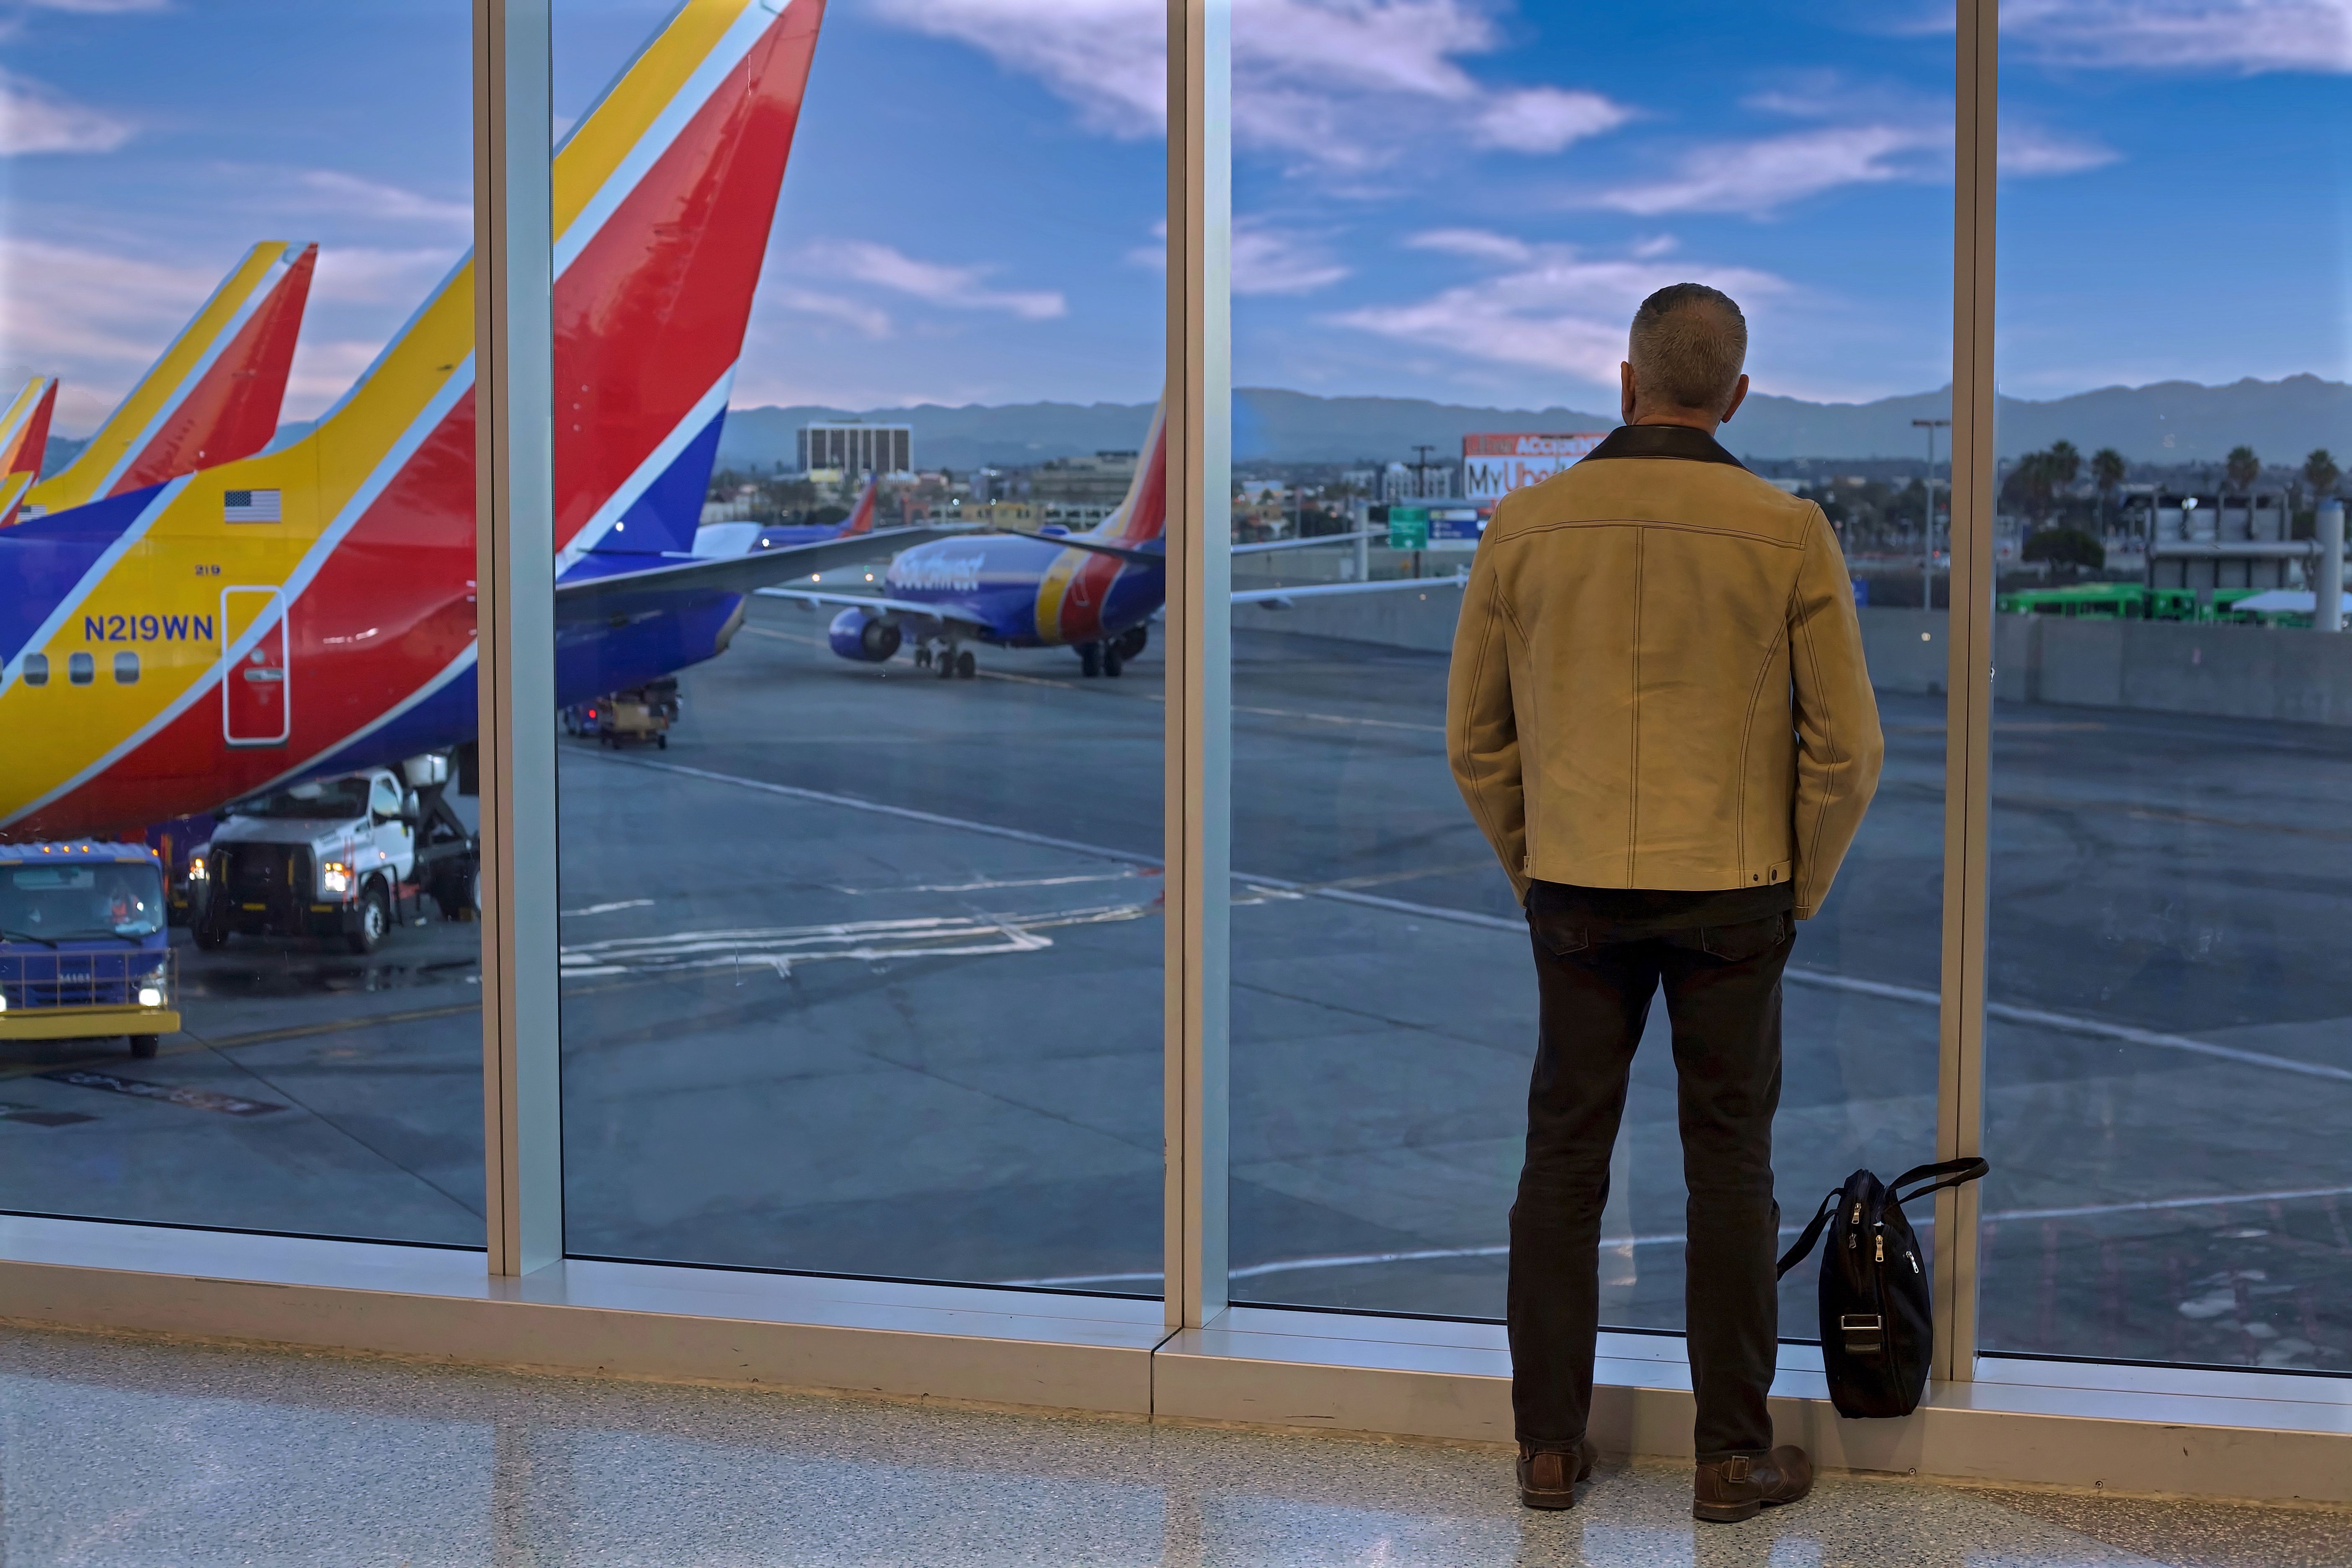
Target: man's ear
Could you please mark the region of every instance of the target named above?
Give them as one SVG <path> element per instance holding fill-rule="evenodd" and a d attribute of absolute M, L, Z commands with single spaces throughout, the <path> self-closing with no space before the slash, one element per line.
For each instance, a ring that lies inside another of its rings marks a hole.
<path fill-rule="evenodd" d="M 1633 424 L 1637 402 L 1637 390 L 1633 369 L 1629 362 L 1621 362 L 1621 422 L 1627 425 Z"/>
<path fill-rule="evenodd" d="M 1719 416 L 1719 423 L 1728 423 L 1743 402 L 1749 389 L 1749 377 L 1743 373 L 1738 380 L 1729 401 Z"/>

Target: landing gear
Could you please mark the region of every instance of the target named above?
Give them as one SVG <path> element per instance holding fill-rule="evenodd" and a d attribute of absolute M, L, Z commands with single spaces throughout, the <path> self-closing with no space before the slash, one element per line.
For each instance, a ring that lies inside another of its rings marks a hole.
<path fill-rule="evenodd" d="M 1101 658 L 1101 673 L 1108 678 L 1118 678 L 1122 673 L 1125 661 L 1115 644 L 1104 649 Z"/>
<path fill-rule="evenodd" d="M 919 646 L 915 652 L 913 661 L 916 668 L 924 669 L 931 668 L 933 661 L 930 647 L 927 644 Z"/>
<path fill-rule="evenodd" d="M 1080 645 L 1078 649 L 1083 677 L 1088 679 L 1097 678 L 1103 673 L 1104 658 L 1103 646 L 1097 642 L 1087 642 Z"/>
<path fill-rule="evenodd" d="M 936 676 L 942 680 L 951 679 L 955 674 L 956 655 L 953 649 L 943 649 L 936 658 L 934 666 Z"/>
<path fill-rule="evenodd" d="M 955 672 L 958 678 L 967 679 L 973 679 L 976 674 L 976 660 L 974 655 L 968 649 L 957 653 L 955 659 Z"/>

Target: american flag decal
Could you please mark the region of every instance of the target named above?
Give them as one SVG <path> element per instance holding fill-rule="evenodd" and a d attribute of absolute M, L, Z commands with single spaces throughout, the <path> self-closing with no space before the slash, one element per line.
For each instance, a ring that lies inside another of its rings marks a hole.
<path fill-rule="evenodd" d="M 278 489 L 224 490 L 224 521 L 227 522 L 277 522 L 281 521 L 281 492 Z"/>

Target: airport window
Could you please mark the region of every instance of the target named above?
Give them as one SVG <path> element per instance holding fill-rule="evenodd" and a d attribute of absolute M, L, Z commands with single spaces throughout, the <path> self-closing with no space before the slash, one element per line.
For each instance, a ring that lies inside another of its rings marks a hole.
<path fill-rule="evenodd" d="M 1811 135 L 1882 135 L 1879 104 L 1942 100 L 1954 73 L 1950 34 L 1890 34 L 1846 15 L 1786 3 L 1718 13 L 1705 29 L 1526 5 L 1512 11 L 1512 47 L 1448 58 L 1442 75 L 1350 91 L 1289 75 L 1279 7 L 1234 5 L 1233 692 L 1232 1298 L 1238 1301 L 1495 1319 L 1504 1316 L 1508 1238 L 1538 1032 L 1537 976 L 1516 890 L 1462 799 L 1446 761 L 1447 681 L 1462 581 L 1499 499 L 1575 463 L 1620 422 L 1618 375 L 1633 310 L 1652 289 L 1686 279 L 1718 285 L 1745 309 L 1756 397 L 1721 432 L 1722 444 L 1759 476 L 1824 507 L 1853 567 L 1891 754 L 1888 779 L 1823 908 L 1799 927 L 1785 984 L 1785 1071 L 1773 1163 L 1791 1236 L 1827 1189 L 1864 1164 L 1887 1174 L 1934 1158 L 1942 831 L 1945 459 L 1908 421 L 1948 404 L 1952 189 L 1926 120 L 1881 166 L 1734 191 L 1710 171 L 1769 160 Z M 1649 1005 L 1602 1214 L 1601 1321 L 1675 1331 L 1684 1322 L 1685 1195 L 1666 1005 Z M 1812 1273 L 1798 1270 L 1784 1289 L 1780 1333 L 1813 1337 Z M 1831 101 L 1797 108 L 1787 84 L 1832 73 L 1843 84 Z M 1304 91 L 1338 119 L 1309 138 L 1284 108 Z"/>
<path fill-rule="evenodd" d="M 625 533 L 585 495 L 556 518 L 568 561 L 557 616 L 602 616 L 598 579 L 688 557 L 693 574 L 733 559 L 720 592 L 683 593 L 613 636 L 579 641 L 568 631 L 559 660 L 564 1246 L 573 1255 L 972 1282 L 1090 1282 L 1145 1296 L 1160 1289 L 1162 665 L 1151 615 L 1160 606 L 1160 468 L 1133 455 L 1149 447 L 1167 321 L 1163 277 L 1150 252 L 1167 186 L 1156 101 L 1102 99 L 1041 57 L 925 8 L 771 7 L 730 45 L 763 60 L 744 112 L 671 144 L 663 180 L 709 170 L 708 196 L 685 229 L 647 229 L 643 271 L 566 270 L 556 281 L 557 357 L 593 388 L 593 450 L 557 432 L 560 495 L 573 494 L 567 465 L 622 475 L 657 454 L 671 466 L 627 514 Z M 703 90 L 705 40 L 662 1 L 558 14 L 558 117 L 589 125 L 642 111 L 649 95 Z M 1122 448 L 1118 513 L 1069 544 L 1019 536 L 1037 528 L 1047 461 Z M 658 268 L 652 235 L 694 257 L 696 291 L 679 295 Z M 616 208 L 597 243 L 625 248 L 662 208 Z M 1066 163 L 1087 195 L 1057 180 L 1008 180 L 1041 146 Z M 1012 34 L 1070 25 L 1055 5 L 1009 7 Z M 1002 406 L 978 424 L 931 405 L 980 401 Z M 987 222 L 937 222 L 989 192 Z M 886 136 L 859 105 L 885 98 L 896 106 Z M 583 131 L 580 155 L 620 155 Z"/>
<path fill-rule="evenodd" d="M 2352 736 L 2342 704 L 2342 423 L 2327 410 L 2352 367 L 2341 230 L 2307 217 L 2343 200 L 2341 162 L 2279 156 L 2345 123 L 2338 66 L 2228 33 L 2196 57 L 2148 53 L 2136 7 L 2112 7 L 2077 28 L 2028 7 L 2003 20 L 1995 616 L 1985 1136 L 1980 1343 L 1988 1352 L 2352 1372 L 2352 975 L 2342 956 L 2352 858 L 2341 805 L 2352 785 Z M 2114 243 L 2151 214 L 2215 209 L 2232 213 L 2226 246 Z"/>
<path fill-rule="evenodd" d="M 471 11 L 462 0 L 396 6 L 147 7 L 134 27 L 107 8 L 48 9 L 10 22 L 9 80 L 67 115 L 73 130 L 11 146 L 0 220 L 18 259 L 0 279 L 0 319 L 53 321 L 55 332 L 13 342 L 7 361 L 35 374 L 30 416 L 47 423 L 20 521 L 0 528 L 0 624 L 27 630 L 51 618 L 86 649 L 65 656 L 68 681 L 89 687 L 109 668 L 119 693 L 60 725 L 10 711 L 26 694 L 0 689 L 0 734 L 40 733 L 40 744 L 0 746 L 0 839 L 128 846 L 81 896 L 47 910 L 62 952 L 0 937 L 0 974 L 30 962 L 95 964 L 96 992 L 7 994 L 0 1067 L 22 1111 L 0 1142 L 0 1210 L 481 1248 L 484 1237 L 478 928 L 473 921 L 473 802 L 458 786 L 474 738 L 474 486 L 470 370 Z M 222 525 L 336 517 L 319 488 L 330 473 L 376 474 L 381 502 L 341 517 L 341 543 Z M 123 497 L 148 496 L 136 547 L 60 568 L 42 541 L 121 534 Z M 367 810 L 371 786 L 415 805 L 386 818 Z M 310 287 L 339 269 L 370 279 L 357 289 Z M 46 682 L 47 658 L 26 655 L 24 685 Z M 140 82 L 138 113 L 121 108 L 122 80 Z M 0 452 L 17 452 L 23 426 L 0 430 Z"/>

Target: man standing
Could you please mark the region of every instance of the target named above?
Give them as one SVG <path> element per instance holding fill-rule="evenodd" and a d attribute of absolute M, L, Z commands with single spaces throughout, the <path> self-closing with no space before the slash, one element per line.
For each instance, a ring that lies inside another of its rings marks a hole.
<path fill-rule="evenodd" d="M 1633 1056 L 1661 984 L 1672 1028 L 1687 1192 L 1686 1330 L 1696 1407 L 1695 1515 L 1730 1521 L 1805 1495 L 1812 1470 L 1801 1447 L 1772 1447 L 1767 1397 L 1777 1361 L 1777 1223 L 1769 1142 L 1781 1079 L 1780 980 L 1799 922 L 1819 910 L 1874 792 L 1884 749 L 1846 568 L 1822 510 L 1754 477 L 1712 437 L 1747 395 L 1745 320 L 1735 302 L 1713 288 L 1682 283 L 1655 292 L 1636 311 L 1622 375 L 1623 426 L 1573 468 L 1504 500 L 1481 541 L 1461 612 L 1450 677 L 1447 752 L 1460 790 L 1526 906 L 1538 977 L 1540 1024 L 1524 1167 L 1511 1218 L 1508 1306 L 1521 1500 L 1531 1508 L 1568 1508 L 1592 1459 L 1587 1432 L 1597 1328 L 1599 1231 Z"/>

